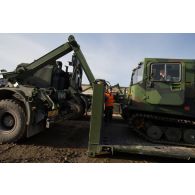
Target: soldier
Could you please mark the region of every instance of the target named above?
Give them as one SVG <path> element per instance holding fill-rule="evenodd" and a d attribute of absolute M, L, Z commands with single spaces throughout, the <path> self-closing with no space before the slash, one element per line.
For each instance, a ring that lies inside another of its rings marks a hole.
<path fill-rule="evenodd" d="M 112 89 L 111 86 L 109 90 L 108 88 L 105 93 L 105 121 L 107 122 L 111 122 L 112 118 L 113 110 L 114 101 L 114 97 L 112 93 Z"/>
<path fill-rule="evenodd" d="M 165 75 L 166 77 L 165 72 L 164 70 L 160 70 L 160 80 L 163 81 L 165 80 Z"/>
<path fill-rule="evenodd" d="M 160 70 L 160 81 L 171 81 L 172 79 L 170 75 L 166 75 L 164 70 Z"/>

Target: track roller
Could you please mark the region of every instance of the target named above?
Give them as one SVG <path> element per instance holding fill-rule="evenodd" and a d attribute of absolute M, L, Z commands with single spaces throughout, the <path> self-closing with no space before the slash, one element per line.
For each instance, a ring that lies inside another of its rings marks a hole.
<path fill-rule="evenodd" d="M 160 140 L 161 136 L 162 138 L 163 133 L 160 127 L 156 126 L 157 125 L 153 125 L 149 127 L 148 127 L 146 131 L 148 137 L 155 140 Z"/>
<path fill-rule="evenodd" d="M 165 131 L 165 136 L 168 141 L 177 142 L 179 142 L 180 141 L 182 136 L 182 132 L 181 129 L 174 127 L 167 127 L 167 129 Z"/>
<path fill-rule="evenodd" d="M 195 144 L 195 129 L 188 129 L 184 130 L 184 133 L 183 138 L 185 142 L 191 144 Z"/>

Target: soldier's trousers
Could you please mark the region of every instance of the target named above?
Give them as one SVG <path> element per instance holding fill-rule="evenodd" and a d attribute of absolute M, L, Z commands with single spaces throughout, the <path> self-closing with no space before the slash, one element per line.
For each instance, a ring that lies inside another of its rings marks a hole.
<path fill-rule="evenodd" d="M 112 121 L 113 107 L 105 107 L 105 113 L 104 111 L 105 115 L 105 122 L 111 122 Z"/>

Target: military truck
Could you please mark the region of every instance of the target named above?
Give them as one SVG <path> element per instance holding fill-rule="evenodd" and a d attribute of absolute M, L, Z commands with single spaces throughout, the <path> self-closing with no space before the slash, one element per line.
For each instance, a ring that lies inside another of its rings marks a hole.
<path fill-rule="evenodd" d="M 71 35 L 66 43 L 53 50 L 40 58 L 30 63 L 20 63 L 13 72 L 6 72 L 6 70 L 1 71 L 2 78 L 0 80 L 0 143 L 4 143 L 15 142 L 25 137 L 29 137 L 36 134 L 45 128 L 49 128 L 51 124 L 62 120 L 75 119 L 80 118 L 87 110 L 90 106 L 91 99 L 82 93 L 82 76 L 84 71 L 91 85 L 95 80 L 95 79 L 75 38 Z M 73 50 L 72 58 L 69 63 L 69 66 L 72 66 L 73 71 L 69 71 L 67 65 L 63 71 L 62 65 L 63 66 L 62 62 L 57 60 L 59 59 Z"/>
<path fill-rule="evenodd" d="M 128 104 L 123 105 L 123 116 L 128 122 L 131 129 L 149 141 L 156 143 L 190 146 L 195 146 L 195 60 L 181 59 L 165 59 L 147 58 L 132 71 L 131 81 L 128 93 Z"/>

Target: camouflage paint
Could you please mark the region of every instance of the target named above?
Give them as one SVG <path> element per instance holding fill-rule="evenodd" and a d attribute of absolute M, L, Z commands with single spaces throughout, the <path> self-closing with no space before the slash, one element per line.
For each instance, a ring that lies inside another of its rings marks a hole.
<path fill-rule="evenodd" d="M 128 97 L 129 101 L 129 105 L 128 106 L 130 110 L 139 110 L 151 112 L 160 113 L 166 114 L 167 113 L 175 115 L 185 115 L 189 117 L 195 117 L 195 60 L 181 59 L 164 59 L 150 58 L 146 58 L 143 64 L 144 68 L 143 75 L 143 79 L 141 82 L 134 84 L 130 84 Z M 154 63 L 181 64 L 181 80 L 177 82 L 159 81 L 153 81 L 151 77 L 151 65 Z"/>

